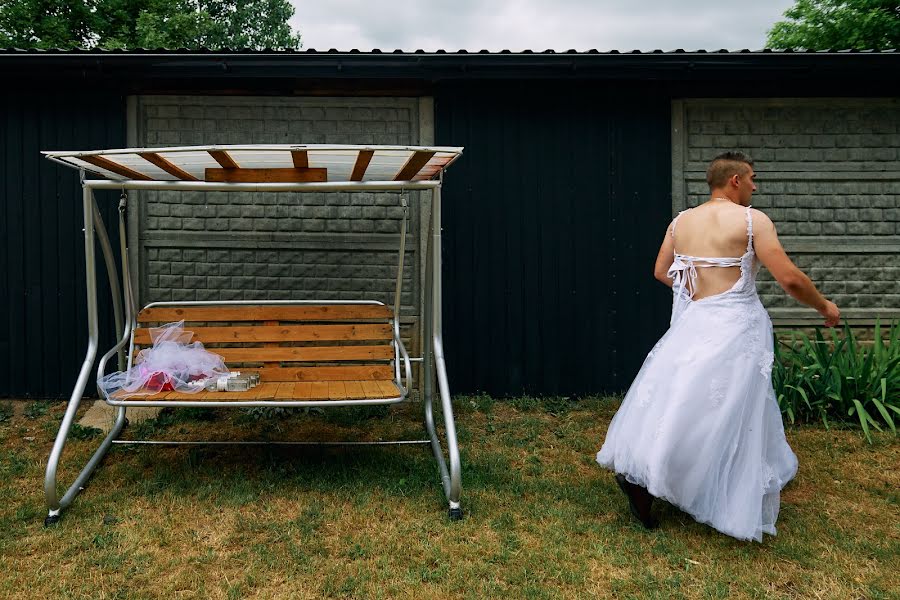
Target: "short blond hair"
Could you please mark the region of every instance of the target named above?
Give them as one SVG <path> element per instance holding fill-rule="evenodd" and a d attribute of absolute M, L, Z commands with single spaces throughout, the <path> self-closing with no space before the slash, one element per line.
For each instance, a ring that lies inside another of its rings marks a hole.
<path fill-rule="evenodd" d="M 708 186 L 712 189 L 719 188 L 725 186 L 729 179 L 736 174 L 741 176 L 747 173 L 753 165 L 753 160 L 743 152 L 729 151 L 716 156 L 709 165 L 706 175 Z"/>

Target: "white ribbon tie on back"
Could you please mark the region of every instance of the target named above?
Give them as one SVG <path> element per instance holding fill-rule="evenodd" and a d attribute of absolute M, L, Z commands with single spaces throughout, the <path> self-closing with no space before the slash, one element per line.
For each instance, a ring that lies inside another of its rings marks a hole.
<path fill-rule="evenodd" d="M 673 288 L 678 295 L 683 295 L 687 289 L 687 298 L 693 299 L 696 291 L 696 282 L 698 275 L 697 268 L 720 267 L 740 267 L 742 257 L 698 257 L 674 253 L 674 262 L 667 272 L 667 277 L 673 280 Z"/>

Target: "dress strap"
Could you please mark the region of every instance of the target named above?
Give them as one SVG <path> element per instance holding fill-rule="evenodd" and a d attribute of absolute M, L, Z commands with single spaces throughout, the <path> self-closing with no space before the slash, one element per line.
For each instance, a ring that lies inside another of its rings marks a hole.
<path fill-rule="evenodd" d="M 753 247 L 753 226 L 751 210 L 751 206 L 746 207 L 747 233 L 748 237 L 747 252 L 751 251 Z"/>
<path fill-rule="evenodd" d="M 681 215 L 685 212 L 690 209 L 686 209 L 684 210 L 679 212 L 675 217 L 672 222 L 671 227 L 671 234 L 674 239 L 675 233 L 675 229 L 677 222 Z"/>

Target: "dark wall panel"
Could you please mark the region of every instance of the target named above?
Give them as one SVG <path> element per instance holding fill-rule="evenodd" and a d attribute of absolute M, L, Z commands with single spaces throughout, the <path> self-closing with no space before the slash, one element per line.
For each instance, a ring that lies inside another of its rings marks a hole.
<path fill-rule="evenodd" d="M 665 330 L 670 312 L 670 292 L 652 278 L 653 262 L 671 213 L 670 104 L 668 96 L 648 89 L 626 95 L 614 86 L 531 82 L 454 84 L 436 94 L 436 143 L 465 146 L 464 156 L 448 171 L 444 191 L 444 303 L 446 348 L 451 385 L 455 392 L 485 391 L 494 394 L 584 394 L 625 389 L 652 345 Z"/>
<path fill-rule="evenodd" d="M 4 216 L 0 225 L 0 263 L 6 267 L 0 281 L 0 396 L 66 398 L 71 392 L 87 346 L 81 192 L 77 172 L 43 159 L 40 150 L 92 149 L 125 146 L 125 104 L 122 96 L 80 97 L 70 94 L 7 94 L 0 97 L 0 192 Z M 108 348 L 114 340 L 111 302 L 105 269 L 98 269 L 98 301 L 101 319 L 101 352 Z M 116 193 L 97 193 L 97 200 L 108 226 L 113 248 L 118 248 Z"/>
<path fill-rule="evenodd" d="M 464 156 L 448 173 L 444 194 L 445 318 L 447 352 L 452 388 L 457 392 L 581 394 L 625 389 L 667 323 L 670 306 L 669 290 L 652 279 L 652 264 L 664 229 L 670 218 L 670 108 L 668 96 L 647 89 L 625 95 L 617 86 L 532 82 L 454 83 L 436 93 L 436 142 L 467 146 Z M 124 97 L 112 95 L 85 98 L 12 94 L 0 97 L 0 189 L 5 217 L 0 220 L 0 263 L 7 267 L 0 280 L 0 396 L 68 397 L 86 348 L 83 239 L 78 174 L 40 157 L 39 150 L 120 147 L 125 145 Z M 102 352 L 113 343 L 112 310 L 103 267 L 98 272 Z M 115 224 L 116 193 L 97 194 L 107 224 Z M 115 227 L 110 228 L 113 246 L 118 247 Z"/>

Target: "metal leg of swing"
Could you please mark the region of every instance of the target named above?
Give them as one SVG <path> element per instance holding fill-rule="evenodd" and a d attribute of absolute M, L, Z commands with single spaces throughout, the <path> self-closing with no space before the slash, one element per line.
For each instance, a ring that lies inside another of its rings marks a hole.
<path fill-rule="evenodd" d="M 461 464 L 454 417 L 449 389 L 449 385 L 443 355 L 442 341 L 437 337 L 434 342 L 437 373 L 445 433 L 447 440 L 447 452 L 449 459 L 450 474 L 448 499 L 450 506 L 449 513 L 451 520 L 458 520 L 462 518 L 462 510 L 460 504 L 461 480 Z"/>
<path fill-rule="evenodd" d="M 463 514 L 460 503 L 461 485 L 461 464 L 443 349 L 442 332 L 441 257 L 440 188 L 434 188 L 433 193 L 431 229 L 426 248 L 426 285 L 424 322 L 423 367 L 423 387 L 425 423 L 435 458 L 438 464 L 445 495 L 449 504 L 449 517 L 453 520 L 460 520 Z M 438 384 L 449 460 L 449 469 L 436 429 L 433 408 L 435 378 Z"/>
<path fill-rule="evenodd" d="M 463 515 L 460 502 L 461 482 L 461 465 L 459 451 L 457 443 L 454 418 L 448 388 L 446 374 L 441 375 L 442 365 L 438 367 L 439 392 L 441 397 L 442 412 L 447 441 L 447 452 L 449 459 L 449 470 L 444 454 L 440 439 L 436 430 L 433 407 L 433 393 L 425 393 L 424 407 L 425 415 L 425 425 L 430 439 L 433 452 L 438 465 L 444 492 L 449 504 L 449 516 L 451 520 L 460 520 Z"/>
<path fill-rule="evenodd" d="M 51 453 L 51 460 L 48 464 L 47 475 L 45 482 L 45 495 L 49 509 L 48 515 L 45 519 L 45 526 L 53 525 L 59 521 L 62 510 L 68 507 L 74 499 L 85 487 L 87 482 L 122 430 L 127 420 L 125 407 L 119 407 L 114 426 L 69 488 L 60 499 L 56 500 L 56 472 L 60 455 L 71 425 L 71 419 L 66 427 L 66 418 L 57 436 L 54 451 L 59 444 L 59 452 Z"/>
<path fill-rule="evenodd" d="M 44 484 L 45 499 L 48 509 L 45 525 L 51 525 L 58 522 L 62 510 L 68 507 L 82 489 L 121 431 L 126 421 L 126 411 L 124 407 L 119 408 L 114 426 L 77 477 L 60 499 L 57 492 L 57 472 L 61 455 L 92 371 L 93 363 L 97 353 L 99 333 L 98 326 L 95 254 L 94 253 L 95 225 L 92 190 L 88 187 L 83 187 L 83 193 L 87 302 L 88 331 L 89 339 L 85 358 L 48 460 Z"/>

